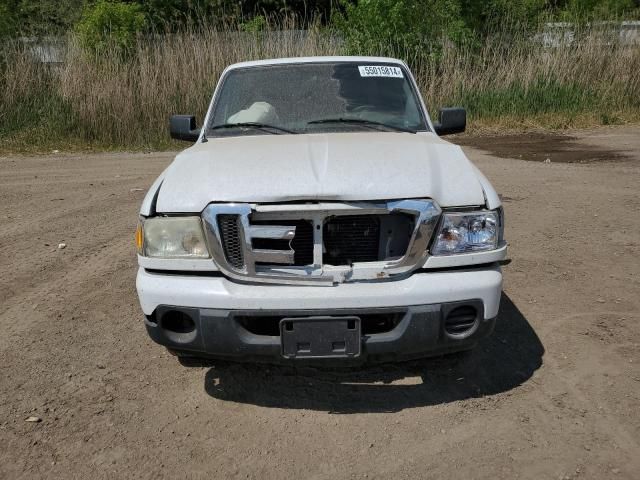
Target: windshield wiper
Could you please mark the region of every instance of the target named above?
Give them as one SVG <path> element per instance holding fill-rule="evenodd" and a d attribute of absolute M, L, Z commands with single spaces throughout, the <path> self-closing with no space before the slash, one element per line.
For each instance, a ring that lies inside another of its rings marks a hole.
<path fill-rule="evenodd" d="M 211 126 L 209 130 L 225 129 L 243 127 L 253 128 L 265 131 L 269 133 L 276 133 L 270 130 L 275 130 L 286 133 L 294 134 L 299 133 L 282 127 L 273 125 L 256 122 L 239 122 L 237 123 L 228 123 Z"/>
<path fill-rule="evenodd" d="M 370 120 L 356 118 L 340 117 L 335 118 L 328 118 L 309 121 L 308 120 L 307 125 L 317 124 L 338 123 L 343 123 L 360 124 L 364 126 L 378 127 L 382 127 L 393 130 L 398 131 L 415 134 L 416 132 L 415 130 Z"/>

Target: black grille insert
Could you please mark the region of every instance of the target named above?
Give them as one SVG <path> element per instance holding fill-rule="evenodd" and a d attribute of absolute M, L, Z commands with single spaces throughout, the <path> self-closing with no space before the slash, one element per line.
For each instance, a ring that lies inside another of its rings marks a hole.
<path fill-rule="evenodd" d="M 235 215 L 222 214 L 217 216 L 218 226 L 220 231 L 222 244 L 225 256 L 228 263 L 235 269 L 242 269 L 244 266 L 244 262 L 243 251 L 241 243 L 240 233 L 239 216 Z"/>
<path fill-rule="evenodd" d="M 379 260 L 380 218 L 375 215 L 351 215 L 328 218 L 324 225 L 323 232 L 324 248 L 323 263 L 333 265 L 349 265 L 356 262 L 370 262 Z"/>

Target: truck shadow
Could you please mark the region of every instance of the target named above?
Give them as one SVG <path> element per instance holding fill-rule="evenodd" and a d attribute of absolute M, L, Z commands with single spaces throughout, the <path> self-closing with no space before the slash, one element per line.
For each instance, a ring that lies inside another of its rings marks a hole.
<path fill-rule="evenodd" d="M 205 374 L 205 391 L 211 396 L 218 399 L 267 407 L 316 410 L 334 413 L 374 413 L 395 412 L 409 408 L 441 404 L 508 391 L 526 382 L 542 364 L 544 349 L 532 326 L 504 292 L 494 334 L 479 344 L 473 351 L 465 354 L 392 364 L 387 364 L 348 370 L 305 368 L 219 362 Z"/>

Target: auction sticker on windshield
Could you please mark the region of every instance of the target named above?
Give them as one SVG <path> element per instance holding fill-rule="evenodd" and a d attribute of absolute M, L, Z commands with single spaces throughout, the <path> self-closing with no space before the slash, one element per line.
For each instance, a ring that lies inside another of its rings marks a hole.
<path fill-rule="evenodd" d="M 359 71 L 361 77 L 386 77 L 403 78 L 403 74 L 401 68 L 392 66 L 358 66 Z"/>

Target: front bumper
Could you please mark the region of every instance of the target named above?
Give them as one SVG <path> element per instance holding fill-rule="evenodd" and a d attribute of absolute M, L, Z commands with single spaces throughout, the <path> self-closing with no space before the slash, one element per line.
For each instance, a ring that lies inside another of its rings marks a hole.
<path fill-rule="evenodd" d="M 151 315 L 158 306 L 166 305 L 229 310 L 314 310 L 376 308 L 445 303 L 478 298 L 483 302 L 485 319 L 497 316 L 503 275 L 498 264 L 479 268 L 431 272 L 417 272 L 402 280 L 342 283 L 335 286 L 296 286 L 236 283 L 222 276 L 188 275 L 153 273 L 142 268 L 138 270 L 136 285 L 141 306 L 145 315 Z"/>
<path fill-rule="evenodd" d="M 137 288 L 148 332 L 153 340 L 172 349 L 199 356 L 275 362 L 292 362 L 282 357 L 278 333 L 258 334 L 243 323 L 249 317 L 255 325 L 287 317 L 394 315 L 398 319 L 391 329 L 370 334 L 363 330 L 361 356 L 341 363 L 360 363 L 366 360 L 379 361 L 406 359 L 468 349 L 492 331 L 498 310 L 502 285 L 502 275 L 498 265 L 474 269 L 418 273 L 398 281 L 344 283 L 333 287 L 317 286 L 285 286 L 240 284 L 221 277 L 151 273 L 141 268 L 138 273 Z M 446 315 L 458 306 L 469 306 L 476 310 L 477 322 L 465 335 L 450 336 L 445 329 Z M 194 328 L 183 329 L 164 326 L 163 317 L 168 312 L 177 312 L 192 319 Z"/>

